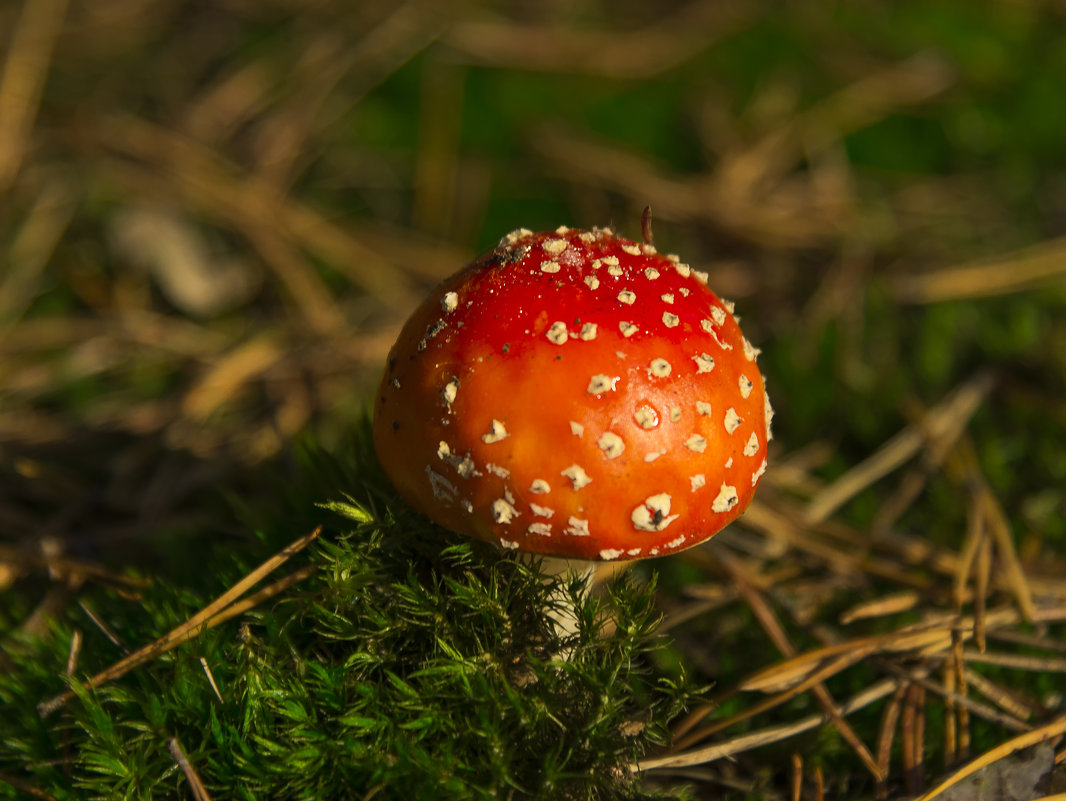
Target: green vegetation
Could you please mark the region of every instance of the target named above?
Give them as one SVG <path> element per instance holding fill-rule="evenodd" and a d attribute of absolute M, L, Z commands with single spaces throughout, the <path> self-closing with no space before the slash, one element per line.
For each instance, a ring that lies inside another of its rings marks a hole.
<path fill-rule="evenodd" d="M 1060 755 L 1066 709 L 1066 243 L 1066 25 L 1056 4 L 928 0 L 850 4 L 683 3 L 469 4 L 450 12 L 429 3 L 105 3 L 19 0 L 0 12 L 0 798 L 636 798 L 652 795 L 745 799 L 849 799 L 911 798 L 1012 738 L 1046 730 Z M 709 272 L 712 289 L 736 302 L 777 410 L 773 459 L 753 510 L 707 546 L 634 568 L 591 589 L 427 525 L 385 485 L 366 440 L 364 415 L 398 324 L 428 288 L 511 229 L 609 224 L 634 236 L 644 204 L 654 207 L 656 244 Z M 272 593 L 90 691 L 84 681 L 165 635 L 316 525 L 319 538 L 238 594 Z M 557 632 L 548 613 L 565 595 L 578 604 L 578 632 Z M 1061 760 L 1040 777 L 1047 792 L 1062 792 Z M 76 696 L 43 718 L 37 707 L 70 688 Z"/>

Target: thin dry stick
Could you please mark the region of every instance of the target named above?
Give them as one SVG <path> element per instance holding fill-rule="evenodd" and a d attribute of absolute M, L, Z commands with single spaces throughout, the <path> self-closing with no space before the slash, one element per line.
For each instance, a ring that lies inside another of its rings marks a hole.
<path fill-rule="evenodd" d="M 1066 716 L 1059 718 L 1044 726 L 1020 735 L 997 746 L 961 768 L 927 793 L 913 801 L 930 801 L 983 768 L 1009 755 L 1049 740 L 1056 739 L 1066 733 Z"/>
<path fill-rule="evenodd" d="M 175 761 L 184 774 L 196 801 L 211 801 L 211 797 L 191 762 L 188 758 L 178 739 L 174 737 L 167 741 L 167 747 Z"/>
<path fill-rule="evenodd" d="M 94 689 L 120 677 L 137 667 L 193 637 L 215 618 L 223 619 L 221 613 L 252 586 L 308 545 L 318 536 L 322 527 L 317 527 L 313 531 L 297 540 L 263 563 L 213 601 L 183 623 L 154 642 L 140 649 L 82 683 L 83 689 Z M 69 690 L 38 705 L 38 713 L 43 717 L 52 713 L 77 696 L 73 690 Z"/>
<path fill-rule="evenodd" d="M 773 611 L 762 596 L 749 581 L 746 573 L 737 560 L 724 553 L 720 553 L 719 558 L 733 577 L 740 591 L 768 636 L 782 655 L 788 658 L 795 657 L 797 653 Z M 812 689 L 816 699 L 826 714 L 874 777 L 880 781 L 881 776 L 879 768 L 870 751 L 842 716 L 839 711 L 835 702 L 823 684 L 817 684 Z"/>

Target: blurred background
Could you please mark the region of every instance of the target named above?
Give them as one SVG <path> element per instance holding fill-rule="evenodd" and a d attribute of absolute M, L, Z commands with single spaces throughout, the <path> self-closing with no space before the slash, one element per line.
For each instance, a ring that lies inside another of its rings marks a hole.
<path fill-rule="evenodd" d="M 716 292 L 737 302 L 749 338 L 762 345 L 783 450 L 826 439 L 844 465 L 892 430 L 906 395 L 931 399 L 984 364 L 1008 368 L 1020 427 L 1059 424 L 1025 454 L 999 455 L 1007 487 L 1027 499 L 1009 472 L 1029 470 L 1047 477 L 1034 507 L 1061 512 L 1063 394 L 1066 191 L 1066 5 L 1050 0 L 820 3 L 735 1 L 486 3 L 376 2 L 25 0 L 0 7 L 0 537 L 15 541 L 46 529 L 59 539 L 134 537 L 180 518 L 183 499 L 237 466 L 274 458 L 307 431 L 328 445 L 356 425 L 397 327 L 426 289 L 514 228 L 611 225 L 636 238 L 641 207 L 653 206 L 657 244 L 710 272 Z"/>
<path fill-rule="evenodd" d="M 257 469 L 287 469 L 295 442 L 338 448 L 360 424 L 398 326 L 429 288 L 514 228 L 606 225 L 637 238 L 641 207 L 652 205 L 657 246 L 709 272 L 711 288 L 736 302 L 748 338 L 757 344 L 775 408 L 776 456 L 763 496 L 825 501 L 808 519 L 818 522 L 841 506 L 848 525 L 896 524 L 922 541 L 960 548 L 976 474 L 1014 526 L 1018 565 L 1066 576 L 1066 8 L 1061 0 L 792 2 L 758 0 L 474 2 L 8 0 L 0 12 L 0 589 L 27 575 L 42 553 L 84 555 L 119 563 L 148 553 L 160 537 L 194 542 L 207 531 L 241 530 L 219 498 L 255 505 Z M 971 472 L 940 474 L 948 450 L 926 449 L 917 489 L 890 495 L 883 478 L 908 457 L 897 459 L 842 499 L 818 494 L 906 426 L 917 432 L 933 407 L 966 429 Z M 900 562 L 923 593 L 936 585 L 913 554 Z M 709 675 L 723 666 L 696 650 L 691 655 Z M 813 603 L 810 574 L 791 596 Z"/>

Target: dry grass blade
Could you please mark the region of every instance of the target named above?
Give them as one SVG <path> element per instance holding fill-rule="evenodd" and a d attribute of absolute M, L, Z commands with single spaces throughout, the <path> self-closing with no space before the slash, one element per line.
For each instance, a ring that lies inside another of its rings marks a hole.
<path fill-rule="evenodd" d="M 320 527 L 297 540 L 263 563 L 213 601 L 183 623 L 154 642 L 142 648 L 85 681 L 82 686 L 86 689 L 94 689 L 120 677 L 137 667 L 195 636 L 202 627 L 211 624 L 212 620 L 221 617 L 231 605 L 243 607 L 241 612 L 250 607 L 245 604 L 233 604 L 236 600 L 255 584 L 309 544 L 319 535 Z M 67 691 L 38 705 L 39 714 L 43 717 L 52 713 L 77 696 L 73 691 Z"/>
<path fill-rule="evenodd" d="M 137 118 L 124 116 L 104 119 L 94 132 L 93 148 L 142 160 L 150 166 L 145 173 L 119 161 L 109 165 L 116 177 L 126 176 L 138 191 L 144 191 L 146 182 L 150 193 L 179 194 L 188 202 L 239 230 L 254 243 L 266 243 L 264 230 L 274 231 L 272 237 L 290 237 L 313 254 L 327 261 L 350 280 L 391 307 L 406 307 L 410 302 L 407 285 L 401 274 L 378 254 L 304 204 L 291 197 L 280 197 L 277 188 L 245 173 L 218 155 L 175 133 Z M 282 272 L 279 276 L 283 281 L 313 284 L 315 307 L 303 310 L 311 316 L 320 313 L 318 299 L 331 306 L 333 296 L 309 266 L 301 262 L 300 270 L 307 274 L 294 278 L 291 273 Z M 282 265 L 270 264 L 275 269 L 287 269 Z"/>
<path fill-rule="evenodd" d="M 930 791 L 915 799 L 915 801 L 931 801 L 953 786 L 985 767 L 1016 752 L 1049 740 L 1056 739 L 1066 733 L 1066 717 L 1061 717 L 1042 727 L 1022 734 L 995 747 L 958 770 Z"/>
<path fill-rule="evenodd" d="M 195 419 L 206 419 L 240 391 L 243 386 L 261 375 L 280 360 L 284 354 L 282 348 L 267 334 L 240 345 L 218 359 L 214 365 L 188 392 L 183 401 L 183 413 Z"/>
<path fill-rule="evenodd" d="M 25 0 L 22 11 L 11 39 L 0 83 L 0 194 L 5 194 L 10 188 L 19 172 L 34 122 L 49 69 L 54 45 L 62 27 L 67 9 L 67 0 Z"/>
<path fill-rule="evenodd" d="M 893 287 L 896 297 L 906 303 L 926 304 L 957 300 L 999 296 L 1039 287 L 1066 275 L 1066 238 L 1059 238 L 997 259 L 945 268 L 925 275 L 911 276 L 899 279 Z"/>
<path fill-rule="evenodd" d="M 788 122 L 737 153 L 726 154 L 716 176 L 725 190 L 751 197 L 758 185 L 780 178 L 805 159 L 813 159 L 848 135 L 877 122 L 900 108 L 924 103 L 947 89 L 953 81 L 952 72 L 945 60 L 931 52 L 922 52 L 903 60 L 890 64 L 857 80 L 805 111 L 790 117 Z"/>
<path fill-rule="evenodd" d="M 661 16 L 657 22 L 634 31 L 592 31 L 580 28 L 467 19 L 456 23 L 444 37 L 444 42 L 475 62 L 511 69 L 560 70 L 612 77 L 639 78 L 651 77 L 685 62 L 717 40 L 733 32 L 753 17 L 757 5 L 750 3 L 722 3 L 694 0 L 674 13 Z"/>
<path fill-rule="evenodd" d="M 892 472 L 918 453 L 929 438 L 938 438 L 957 428 L 961 431 L 960 419 L 965 422 L 973 415 L 992 386 L 991 375 L 981 372 L 956 388 L 930 412 L 922 426 L 910 425 L 891 438 L 873 454 L 837 479 L 809 502 L 804 517 L 806 523 L 817 523 L 825 520 L 846 502 L 878 480 Z"/>
<path fill-rule="evenodd" d="M 43 273 L 74 212 L 74 194 L 61 179 L 46 181 L 9 249 L 6 268 L 0 275 L 0 340 L 6 338 L 39 291 Z"/>
<path fill-rule="evenodd" d="M 1009 586 L 1015 597 L 1024 619 L 1031 622 L 1037 616 L 1027 576 L 1022 566 L 1015 547 L 1010 525 L 998 500 L 986 484 L 982 483 L 979 491 L 982 496 L 988 529 L 997 546 L 997 554 L 1003 562 Z"/>

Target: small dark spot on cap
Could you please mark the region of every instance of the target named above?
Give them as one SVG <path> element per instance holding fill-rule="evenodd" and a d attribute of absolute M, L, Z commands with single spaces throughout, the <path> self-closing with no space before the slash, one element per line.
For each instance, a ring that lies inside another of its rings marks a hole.
<path fill-rule="evenodd" d="M 513 247 L 509 247 L 504 244 L 500 244 L 494 251 L 493 255 L 496 262 L 501 267 L 510 265 L 519 262 L 528 254 L 530 246 L 528 244 L 524 244 Z"/>
<path fill-rule="evenodd" d="M 394 370 L 396 366 L 397 362 L 396 357 L 390 357 L 388 363 L 389 368 L 390 372 Z"/>
<path fill-rule="evenodd" d="M 398 431 L 400 427 L 398 421 L 394 421 L 393 420 L 392 425 L 394 431 Z"/>
<path fill-rule="evenodd" d="M 502 347 L 502 353 L 505 354 L 509 353 L 510 347 L 510 343 L 505 343 Z"/>
<path fill-rule="evenodd" d="M 386 401 L 386 397 L 385 396 L 381 396 L 380 399 L 380 401 L 383 405 Z"/>
<path fill-rule="evenodd" d="M 664 518 L 663 512 L 659 509 L 655 509 L 651 521 L 653 526 L 658 527 L 662 522 Z"/>

